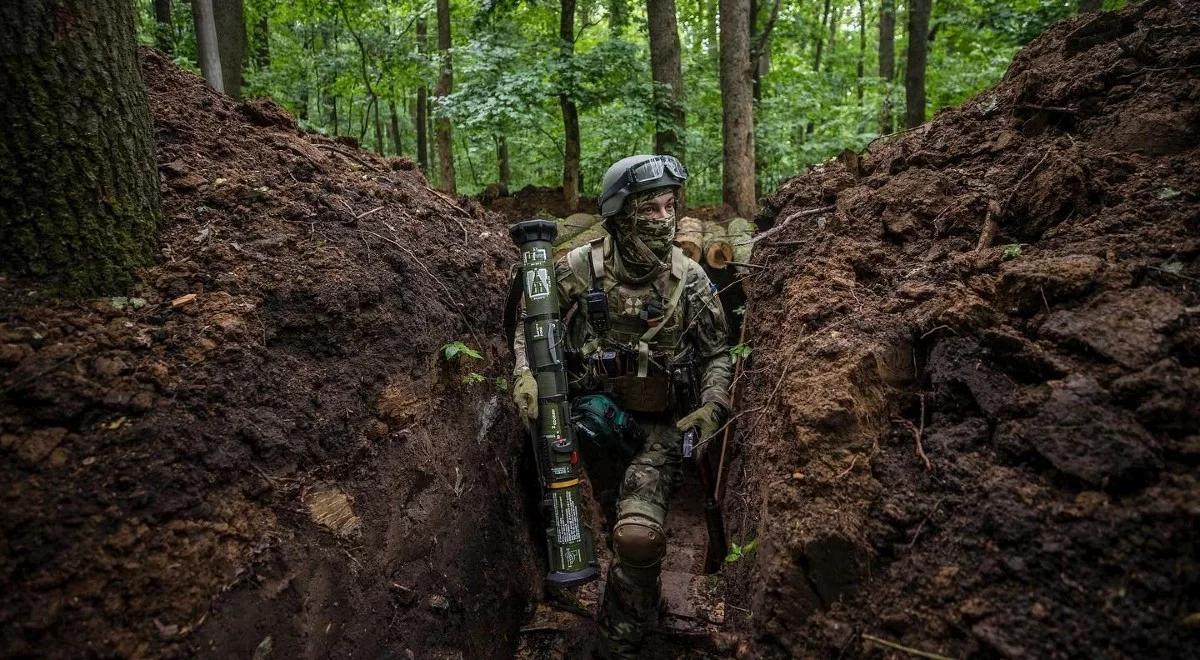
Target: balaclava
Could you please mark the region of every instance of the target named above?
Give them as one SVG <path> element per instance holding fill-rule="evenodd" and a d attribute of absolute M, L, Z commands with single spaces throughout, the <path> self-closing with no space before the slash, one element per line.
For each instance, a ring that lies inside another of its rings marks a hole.
<path fill-rule="evenodd" d="M 669 216 L 662 218 L 651 218 L 638 210 L 643 203 L 673 189 L 668 187 L 644 191 L 630 196 L 627 201 L 628 210 L 611 219 L 618 252 L 628 274 L 635 279 L 647 279 L 668 264 L 676 228 L 676 217 L 673 205 Z"/>

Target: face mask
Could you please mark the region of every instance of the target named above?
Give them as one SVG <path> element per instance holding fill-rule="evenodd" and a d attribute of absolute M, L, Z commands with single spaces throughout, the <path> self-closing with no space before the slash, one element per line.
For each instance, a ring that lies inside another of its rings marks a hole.
<path fill-rule="evenodd" d="M 636 229 L 638 236 L 642 241 L 655 255 L 660 260 L 665 261 L 669 256 L 676 229 L 676 219 L 673 213 L 665 218 L 657 219 L 641 218 L 637 220 Z"/>

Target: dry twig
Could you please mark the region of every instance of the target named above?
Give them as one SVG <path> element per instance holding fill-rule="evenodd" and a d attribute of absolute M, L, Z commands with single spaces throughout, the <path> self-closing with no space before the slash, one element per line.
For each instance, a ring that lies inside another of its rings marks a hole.
<path fill-rule="evenodd" d="M 933 660 L 953 660 L 952 658 L 934 653 L 924 651 L 903 645 L 881 638 L 868 634 L 864 633 L 860 636 L 865 640 L 915 656 L 926 658 Z"/>

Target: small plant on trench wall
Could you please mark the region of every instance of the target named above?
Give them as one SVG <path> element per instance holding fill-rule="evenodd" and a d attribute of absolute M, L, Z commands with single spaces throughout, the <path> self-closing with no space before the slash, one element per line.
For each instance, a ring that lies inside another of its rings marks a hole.
<path fill-rule="evenodd" d="M 476 359 L 482 359 L 482 355 L 472 348 L 461 341 L 455 341 L 444 344 L 441 348 L 442 353 L 447 362 L 453 362 L 463 355 Z"/>
<path fill-rule="evenodd" d="M 730 550 L 725 559 L 725 563 L 733 563 L 742 559 L 755 550 L 758 544 L 758 539 L 756 538 L 743 545 L 735 543 L 730 543 Z"/>
<path fill-rule="evenodd" d="M 476 372 L 470 372 L 463 377 L 463 383 L 468 384 L 474 384 L 483 382 L 486 378 L 484 376 Z"/>
<path fill-rule="evenodd" d="M 1021 255 L 1021 248 L 1020 244 L 1014 243 L 1005 246 L 1002 253 L 1002 258 L 1005 260 L 1015 259 Z"/>
<path fill-rule="evenodd" d="M 735 364 L 740 360 L 744 360 L 750 356 L 752 349 L 748 344 L 740 343 L 728 349 L 732 360 Z"/>

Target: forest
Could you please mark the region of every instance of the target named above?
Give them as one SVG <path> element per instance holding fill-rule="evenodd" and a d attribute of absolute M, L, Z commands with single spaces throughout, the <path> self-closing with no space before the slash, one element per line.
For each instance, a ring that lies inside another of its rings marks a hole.
<path fill-rule="evenodd" d="M 449 3 L 357 0 L 283 2 L 247 0 L 234 9 L 241 21 L 217 24 L 217 37 L 241 65 L 233 96 L 270 96 L 294 114 L 304 129 L 355 138 L 365 149 L 413 158 L 440 188 L 475 195 L 492 183 L 514 191 L 526 185 L 557 187 L 578 180 L 578 194 L 594 198 L 605 168 L 624 154 L 652 152 L 684 155 L 691 174 L 688 197 L 696 205 L 719 205 L 722 200 L 722 99 L 718 0 L 634 3 L 627 0 L 543 2 L 490 1 Z M 753 0 L 748 7 L 750 71 L 730 72 L 730 78 L 753 78 L 754 190 L 761 196 L 785 179 L 846 149 L 857 151 L 881 134 L 919 124 L 940 109 L 956 105 L 999 80 L 1016 50 L 1057 20 L 1104 3 L 1072 0 L 948 0 L 925 2 L 837 0 L 793 2 Z M 175 64 L 199 72 L 195 22 L 189 2 L 139 2 L 138 39 L 171 54 Z M 436 143 L 437 122 L 445 120 L 446 144 Z M 926 36 L 908 48 L 913 31 Z M 445 81 L 439 76 L 442 61 L 448 62 Z"/>
<path fill-rule="evenodd" d="M 1200 649 L 1200 6 L 1198 0 L 676 0 L 471 3 L 465 0 L 22 0 L 0 4 L 0 627 L 0 658 L 737 658 L 1196 658 Z"/>

